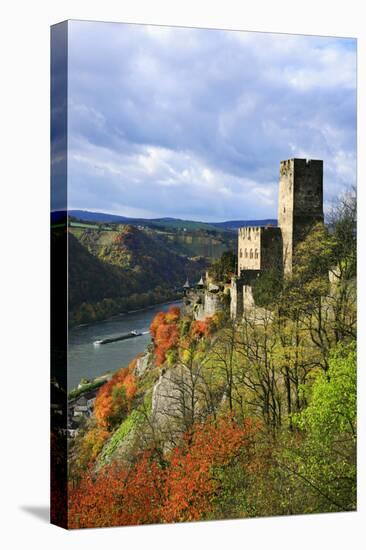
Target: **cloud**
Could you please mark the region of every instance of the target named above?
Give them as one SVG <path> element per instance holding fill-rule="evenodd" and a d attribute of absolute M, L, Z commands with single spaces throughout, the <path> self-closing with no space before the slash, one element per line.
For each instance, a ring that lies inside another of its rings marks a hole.
<path fill-rule="evenodd" d="M 325 195 L 327 200 L 355 182 L 356 164 L 356 67 L 355 40 L 333 38 L 86 22 L 71 22 L 69 32 L 69 207 L 87 208 L 124 214 L 128 211 L 143 211 L 152 216 L 173 216 L 207 220 L 276 216 L 279 161 L 291 157 L 323 158 L 325 165 Z"/>

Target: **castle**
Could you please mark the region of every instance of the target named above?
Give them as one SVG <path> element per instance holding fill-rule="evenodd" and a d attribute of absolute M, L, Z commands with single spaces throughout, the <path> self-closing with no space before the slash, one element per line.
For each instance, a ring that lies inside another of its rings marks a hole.
<path fill-rule="evenodd" d="M 238 230 L 238 251 L 237 274 L 231 279 L 230 292 L 230 318 L 240 320 L 246 311 L 252 309 L 255 305 L 252 290 L 253 281 L 262 273 L 272 268 L 280 269 L 286 278 L 292 275 L 294 250 L 298 243 L 303 240 L 311 226 L 318 222 L 324 223 L 323 204 L 323 160 L 300 159 L 295 158 L 280 162 L 279 196 L 278 207 L 278 226 L 243 227 Z M 194 309 L 195 317 L 202 319 L 223 308 L 219 295 L 217 286 L 212 284 L 205 285 L 202 278 L 197 289 L 186 293 L 186 306 L 190 305 Z"/>
<path fill-rule="evenodd" d="M 278 227 L 244 227 L 239 229 L 238 242 L 238 272 L 231 282 L 231 299 L 230 312 L 232 318 L 240 318 L 247 309 L 255 306 L 252 291 L 252 282 L 263 272 L 272 268 L 279 268 L 285 276 L 291 276 L 293 265 L 294 248 L 306 235 L 311 226 L 318 222 L 324 222 L 323 205 L 323 160 L 298 159 L 294 158 L 280 162 L 279 200 L 278 205 Z"/>

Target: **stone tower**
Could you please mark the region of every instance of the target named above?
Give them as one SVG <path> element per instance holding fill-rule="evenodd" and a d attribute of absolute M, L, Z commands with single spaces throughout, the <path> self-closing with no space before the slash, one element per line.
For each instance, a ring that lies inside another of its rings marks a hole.
<path fill-rule="evenodd" d="M 292 269 L 294 248 L 304 237 L 309 228 L 315 223 L 324 221 L 323 206 L 323 160 L 289 159 L 280 163 L 280 182 L 279 189 L 278 222 L 282 234 L 283 248 L 283 267 L 285 275 L 291 275 Z"/>

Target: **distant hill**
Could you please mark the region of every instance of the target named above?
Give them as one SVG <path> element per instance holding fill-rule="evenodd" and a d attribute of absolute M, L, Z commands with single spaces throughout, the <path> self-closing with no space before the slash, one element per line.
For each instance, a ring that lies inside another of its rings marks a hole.
<path fill-rule="evenodd" d="M 132 220 L 139 223 L 142 219 L 135 218 L 131 218 L 122 216 L 105 213 L 97 212 L 93 212 L 85 210 L 69 210 L 69 216 L 71 216 L 84 221 L 87 221 L 103 223 L 116 223 L 127 224 Z"/>
<path fill-rule="evenodd" d="M 183 220 L 175 218 L 167 217 L 151 219 L 143 218 L 134 218 L 98 212 L 92 212 L 84 210 L 70 210 L 68 215 L 76 219 L 97 223 L 111 223 L 137 225 L 146 225 L 150 227 L 161 227 L 175 229 L 181 229 L 194 230 L 198 229 L 222 231 L 231 231 L 243 226 L 256 226 L 277 225 L 277 219 L 251 220 L 240 220 L 220 222 L 204 222 L 188 220 Z"/>
<path fill-rule="evenodd" d="M 208 264 L 203 258 L 191 259 L 173 252 L 155 233 L 148 234 L 130 225 L 124 225 L 120 231 L 109 232 L 86 231 L 79 233 L 77 237 L 69 230 L 69 304 L 72 322 L 87 322 L 94 319 L 103 318 L 122 310 L 144 307 L 175 297 L 175 288 L 182 288 L 187 275 L 191 281 L 198 280 Z"/>
<path fill-rule="evenodd" d="M 261 226 L 277 226 L 277 219 L 263 219 L 261 220 L 238 220 L 232 221 L 218 222 L 213 224 L 215 227 L 233 230 L 235 230 L 241 227 L 245 227 L 254 226 L 256 227 Z"/>
<path fill-rule="evenodd" d="M 217 227 L 213 224 L 204 222 L 185 220 L 167 217 L 150 219 L 146 218 L 133 218 L 110 214 L 77 210 L 69 210 L 69 217 L 79 220 L 96 223 L 127 224 L 137 226 L 141 225 L 157 229 L 159 228 L 172 229 L 178 229 L 194 230 L 201 229 L 215 231 L 229 231 L 224 227 Z"/>
<path fill-rule="evenodd" d="M 115 298 L 122 295 L 121 287 L 123 279 L 116 269 L 106 264 L 92 254 L 70 233 L 68 239 L 69 263 L 69 306 L 71 311 L 76 310 L 83 302 L 90 303 L 97 302 L 105 298 Z"/>

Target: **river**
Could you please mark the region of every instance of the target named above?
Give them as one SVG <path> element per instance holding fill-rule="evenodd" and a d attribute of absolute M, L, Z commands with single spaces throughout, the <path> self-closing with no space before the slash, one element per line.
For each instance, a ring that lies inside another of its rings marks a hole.
<path fill-rule="evenodd" d="M 69 332 L 68 375 L 68 391 L 77 386 L 82 378 L 90 379 L 109 371 L 114 371 L 122 367 L 126 367 L 138 354 L 142 352 L 151 341 L 149 330 L 150 323 L 157 312 L 166 310 L 173 306 L 182 306 L 180 301 L 166 304 L 158 305 L 148 309 L 122 315 L 105 321 L 83 326 L 73 327 Z M 95 341 L 108 337 L 115 336 L 131 331 L 136 330 L 144 335 L 134 338 L 102 345 L 94 345 Z"/>

